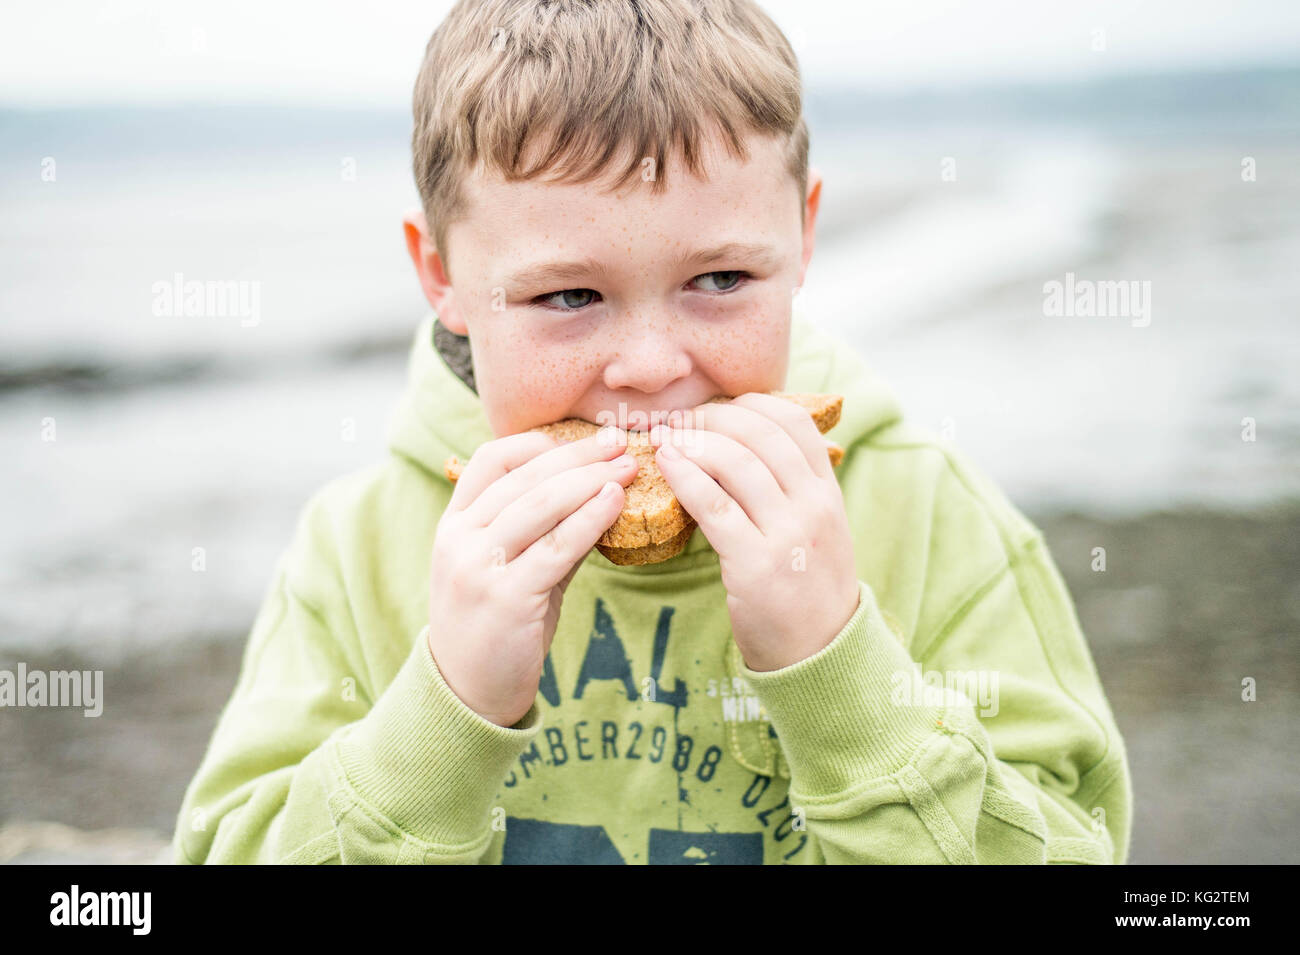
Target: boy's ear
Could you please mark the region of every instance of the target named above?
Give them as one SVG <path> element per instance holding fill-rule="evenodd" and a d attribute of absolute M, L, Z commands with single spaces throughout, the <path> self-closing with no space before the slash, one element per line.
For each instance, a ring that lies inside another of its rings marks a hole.
<path fill-rule="evenodd" d="M 812 256 L 815 242 L 815 225 L 820 203 L 820 197 L 823 179 L 819 170 L 810 166 L 808 172 L 808 191 L 805 201 L 805 210 L 803 232 L 803 251 L 798 285 L 803 286 L 806 272 Z"/>
<path fill-rule="evenodd" d="M 440 322 L 449 330 L 457 334 L 466 335 L 468 330 L 455 305 L 453 291 L 443 260 L 430 236 L 426 218 L 422 208 L 414 207 L 403 216 L 403 228 L 407 247 L 425 297 L 436 313 Z"/>

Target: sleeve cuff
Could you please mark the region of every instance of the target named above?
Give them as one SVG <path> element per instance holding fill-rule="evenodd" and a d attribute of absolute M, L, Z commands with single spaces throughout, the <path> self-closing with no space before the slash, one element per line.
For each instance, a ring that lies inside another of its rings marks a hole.
<path fill-rule="evenodd" d="M 861 580 L 859 608 L 836 637 L 816 654 L 776 671 L 752 671 L 741 660 L 740 671 L 763 705 L 789 762 L 793 786 L 803 797 L 830 797 L 904 767 L 929 735 L 942 729 L 945 695 L 931 693 L 920 681 L 919 667 L 884 620 L 871 588 Z"/>
<path fill-rule="evenodd" d="M 510 765 L 541 731 L 542 717 L 536 702 L 514 727 L 500 727 L 471 710 L 445 682 L 426 643 L 427 628 L 422 630 L 401 670 L 367 716 L 338 740 L 338 757 L 346 779 L 359 796 L 404 831 L 428 843 L 453 846 L 469 843 L 480 837 L 494 796 L 509 772 Z"/>

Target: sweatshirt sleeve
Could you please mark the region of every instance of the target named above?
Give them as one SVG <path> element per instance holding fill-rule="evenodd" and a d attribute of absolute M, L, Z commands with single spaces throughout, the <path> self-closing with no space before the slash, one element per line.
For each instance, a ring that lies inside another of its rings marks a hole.
<path fill-rule="evenodd" d="M 493 835 L 490 803 L 510 764 L 539 732 L 542 720 L 536 704 L 513 728 L 500 727 L 474 713 L 445 683 L 420 631 L 393 681 L 369 704 L 352 665 L 351 628 L 345 621 L 332 625 L 292 590 L 283 563 L 255 622 L 236 689 L 222 713 L 199 770 L 187 790 L 173 840 L 173 859 L 178 863 L 477 863 L 483 858 Z"/>
<path fill-rule="evenodd" d="M 791 772 L 790 802 L 819 854 L 812 860 L 830 863 L 1124 863 L 1127 855 L 1132 797 L 1126 754 L 1064 584 L 1040 536 L 1034 536 L 967 596 L 915 659 L 881 609 L 870 586 L 860 580 L 860 605 L 844 629 L 821 652 L 778 671 L 741 670 L 766 710 L 786 754 Z"/>

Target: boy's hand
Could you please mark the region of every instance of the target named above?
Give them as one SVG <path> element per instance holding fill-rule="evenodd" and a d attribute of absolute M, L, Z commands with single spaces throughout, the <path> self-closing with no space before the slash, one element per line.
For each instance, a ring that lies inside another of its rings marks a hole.
<path fill-rule="evenodd" d="M 826 444 L 806 410 L 772 395 L 748 392 L 729 403 L 706 403 L 691 410 L 690 429 L 654 428 L 650 441 L 660 447 L 655 460 L 681 505 L 693 516 L 719 556 L 733 634 L 747 666 L 756 672 L 779 669 L 809 657 L 827 646 L 855 614 L 859 601 L 853 545 L 842 495 L 828 459 Z"/>
<path fill-rule="evenodd" d="M 617 518 L 624 504 L 624 489 L 638 469 L 634 457 L 624 454 L 626 433 L 612 427 L 588 438 L 560 445 L 548 435 L 528 431 L 487 442 L 472 455 L 438 524 L 432 555 L 429 649 L 448 685 L 468 707 L 493 723 L 510 728 L 526 714 L 536 698 L 545 658 L 554 636 L 564 591 L 589 551 Z M 612 481 L 612 493 L 597 496 Z"/>

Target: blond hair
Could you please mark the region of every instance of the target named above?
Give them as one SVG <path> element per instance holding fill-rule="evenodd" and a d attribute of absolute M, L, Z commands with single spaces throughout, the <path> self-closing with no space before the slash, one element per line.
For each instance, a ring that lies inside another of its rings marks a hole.
<path fill-rule="evenodd" d="M 529 180 L 551 172 L 550 182 L 585 183 L 599 178 L 622 155 L 628 158 L 615 189 L 641 174 L 657 193 L 667 185 L 669 155 L 681 156 L 686 168 L 700 177 L 704 139 L 718 133 L 727 151 L 740 162 L 749 159 L 743 142 L 746 132 L 785 138 L 787 169 L 797 186 L 802 223 L 807 179 L 808 131 L 803 115 L 799 66 L 786 36 L 753 0 L 459 0 L 430 38 L 414 89 L 413 167 L 421 203 L 445 263 L 447 227 L 467 212 L 461 181 L 479 163 L 508 181 Z"/>

